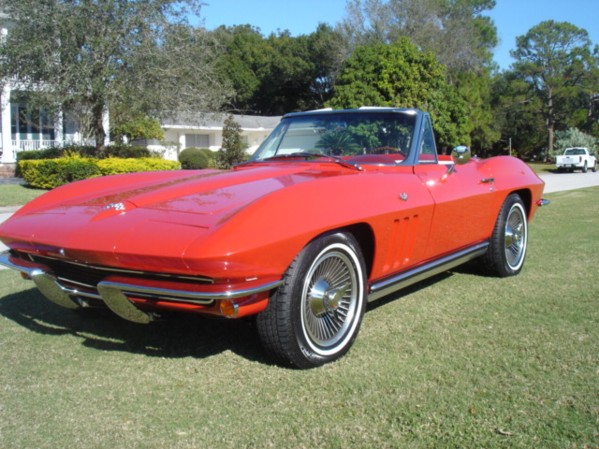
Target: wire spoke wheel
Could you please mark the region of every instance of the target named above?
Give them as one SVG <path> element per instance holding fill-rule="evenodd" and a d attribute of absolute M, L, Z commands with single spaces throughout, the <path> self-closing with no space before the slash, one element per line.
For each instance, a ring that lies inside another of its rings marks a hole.
<path fill-rule="evenodd" d="M 507 264 L 513 269 L 517 269 L 521 264 L 525 254 L 527 239 L 527 224 L 523 209 L 519 204 L 514 204 L 510 210 L 506 221 L 504 242 L 505 248 L 505 255 Z"/>
<path fill-rule="evenodd" d="M 336 345 L 346 334 L 352 323 L 355 316 L 358 303 L 358 283 L 356 271 L 353 266 L 353 261 L 343 252 L 333 250 L 323 255 L 314 262 L 304 281 L 304 287 L 302 293 L 302 321 L 306 336 L 318 351 L 324 351 Z"/>
<path fill-rule="evenodd" d="M 264 346 L 279 362 L 301 368 L 309 368 L 322 365 L 340 358 L 348 351 L 357 336 L 365 309 L 366 297 L 366 270 L 360 246 L 352 234 L 339 232 L 322 236 L 312 241 L 301 251 L 287 270 L 283 284 L 269 301 L 267 308 L 257 318 L 258 329 Z"/>
<path fill-rule="evenodd" d="M 527 213 L 521 197 L 517 194 L 510 194 L 504 202 L 499 212 L 487 252 L 483 257 L 483 261 L 485 268 L 491 273 L 503 277 L 512 276 L 518 274 L 522 269 L 526 255 L 528 234 L 527 221 Z"/>

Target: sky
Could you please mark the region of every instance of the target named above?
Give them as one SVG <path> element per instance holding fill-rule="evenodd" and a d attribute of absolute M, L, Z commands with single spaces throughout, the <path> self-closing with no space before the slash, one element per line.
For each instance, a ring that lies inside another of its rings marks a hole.
<path fill-rule="evenodd" d="M 296 1 L 274 0 L 204 0 L 205 4 L 201 13 L 206 29 L 213 29 L 221 25 L 235 25 L 248 24 L 259 28 L 264 35 L 281 30 L 289 30 L 293 36 L 312 33 L 320 22 L 333 26 L 344 19 L 346 0 L 302 0 Z M 516 37 L 525 34 L 529 29 L 545 20 L 566 21 L 586 30 L 593 44 L 599 44 L 599 0 L 496 0 L 496 8 L 483 14 L 492 18 L 497 28 L 500 42 L 495 51 L 495 60 L 501 69 L 508 69 L 513 61 L 508 53 L 514 48 Z"/>

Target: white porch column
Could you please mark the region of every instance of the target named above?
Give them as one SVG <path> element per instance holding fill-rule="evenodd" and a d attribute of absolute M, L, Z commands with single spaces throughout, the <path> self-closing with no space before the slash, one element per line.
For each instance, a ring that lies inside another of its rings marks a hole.
<path fill-rule="evenodd" d="M 179 149 L 182 150 L 186 148 L 186 137 L 184 133 L 180 133 L 182 134 L 179 134 Z"/>
<path fill-rule="evenodd" d="M 61 107 L 55 117 L 54 128 L 54 139 L 58 146 L 62 147 L 64 143 L 64 115 Z"/>
<path fill-rule="evenodd" d="M 102 115 L 102 124 L 105 134 L 104 145 L 108 145 L 110 142 L 110 128 L 109 115 L 109 111 L 107 106 L 104 106 L 103 112 Z"/>
<path fill-rule="evenodd" d="M 1 123 L 2 131 L 2 156 L 0 162 L 3 163 L 12 163 L 16 162 L 14 149 L 12 145 L 11 126 L 11 113 L 10 98 L 11 90 L 8 82 L 3 87 L 1 95 L 0 104 Z"/>

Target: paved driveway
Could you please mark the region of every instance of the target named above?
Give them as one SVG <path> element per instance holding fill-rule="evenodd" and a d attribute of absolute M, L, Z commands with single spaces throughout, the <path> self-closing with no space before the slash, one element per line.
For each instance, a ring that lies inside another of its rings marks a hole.
<path fill-rule="evenodd" d="M 573 173 L 565 173 L 545 174 L 540 176 L 546 184 L 545 185 L 544 193 L 550 193 L 558 191 L 562 191 L 594 186 L 599 186 L 599 172 L 589 172 L 585 173 L 575 172 Z"/>

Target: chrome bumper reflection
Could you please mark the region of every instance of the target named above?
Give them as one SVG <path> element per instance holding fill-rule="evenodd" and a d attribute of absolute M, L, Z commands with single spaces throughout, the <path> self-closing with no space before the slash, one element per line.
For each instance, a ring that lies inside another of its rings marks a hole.
<path fill-rule="evenodd" d="M 152 287 L 107 280 L 99 282 L 97 286 L 98 293 L 78 290 L 61 285 L 48 267 L 10 257 L 10 251 L 0 253 L 0 264 L 24 274 L 33 280 L 37 287 L 44 296 L 56 304 L 69 309 L 78 309 L 83 302 L 80 298 L 91 298 L 101 300 L 116 314 L 127 320 L 143 324 L 151 322 L 154 315 L 138 309 L 126 295 L 138 296 L 165 301 L 179 302 L 200 305 L 210 305 L 215 301 L 232 299 L 244 297 L 272 290 L 281 285 L 284 281 L 277 281 L 255 286 L 247 289 L 229 290 L 218 292 L 200 292 Z"/>

